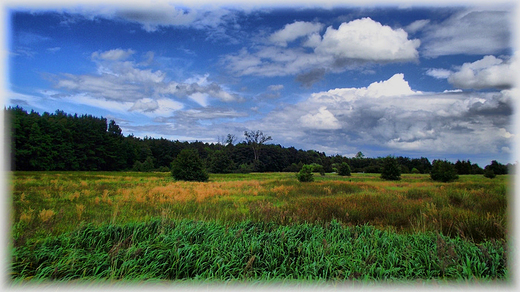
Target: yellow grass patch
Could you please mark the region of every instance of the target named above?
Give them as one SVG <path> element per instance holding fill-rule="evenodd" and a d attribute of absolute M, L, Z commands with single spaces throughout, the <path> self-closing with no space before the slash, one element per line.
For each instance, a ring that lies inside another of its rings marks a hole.
<path fill-rule="evenodd" d="M 40 212 L 38 217 L 39 217 L 42 222 L 45 222 L 51 219 L 55 214 L 53 210 L 52 209 L 46 210 L 47 209 L 42 209 Z"/>
<path fill-rule="evenodd" d="M 82 204 L 76 204 L 76 211 L 78 216 L 78 220 L 81 220 L 82 213 L 84 212 L 85 208 L 86 207 Z"/>
<path fill-rule="evenodd" d="M 287 196 L 290 191 L 294 189 L 294 186 L 291 186 L 281 185 L 273 188 L 272 190 L 277 196 L 282 195 Z M 330 187 L 329 190 L 330 191 L 331 191 Z"/>
<path fill-rule="evenodd" d="M 20 215 L 20 221 L 22 222 L 29 223 L 32 219 L 33 214 L 32 216 L 34 210 L 30 208 L 29 209 L 27 212 L 28 213 L 24 212 Z"/>

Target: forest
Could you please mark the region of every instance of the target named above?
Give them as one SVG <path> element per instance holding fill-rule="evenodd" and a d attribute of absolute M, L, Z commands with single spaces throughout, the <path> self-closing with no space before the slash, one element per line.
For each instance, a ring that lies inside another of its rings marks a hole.
<path fill-rule="evenodd" d="M 272 138 L 259 131 L 244 132 L 244 141 L 237 142 L 238 138 L 230 133 L 226 138 L 218 138 L 219 143 L 173 141 L 162 138 L 141 138 L 130 135 L 124 136 L 121 129 L 114 120 L 88 115 L 71 115 L 59 110 L 54 113 L 45 112 L 41 115 L 34 111 L 28 112 L 20 106 L 4 108 L 6 131 L 5 136 L 10 138 L 10 170 L 18 171 L 169 171 L 172 162 L 182 150 L 187 148 L 196 150 L 210 173 L 285 172 L 297 172 L 305 165 L 313 165 L 325 172 L 333 172 L 337 166 L 344 162 L 348 163 L 353 172 L 380 173 L 384 157 L 370 158 L 366 157 L 360 152 L 354 157 L 345 157 L 340 155 L 330 156 L 316 150 L 305 150 L 273 144 L 263 144 Z M 491 170 L 497 175 L 511 173 L 514 166 L 510 164 L 504 165 L 494 160 L 484 168 L 468 160 L 458 160 L 454 165 L 458 174 L 484 174 L 484 169 Z M 411 158 L 400 156 L 396 158 L 403 173 L 429 173 L 432 168 L 432 164 L 427 157 Z"/>

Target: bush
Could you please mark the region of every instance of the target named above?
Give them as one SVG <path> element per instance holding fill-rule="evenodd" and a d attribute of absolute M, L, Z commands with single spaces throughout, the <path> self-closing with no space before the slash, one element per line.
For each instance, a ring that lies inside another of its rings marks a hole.
<path fill-rule="evenodd" d="M 420 174 L 420 172 L 417 168 L 413 167 L 415 168 L 412 168 L 411 173 L 414 174 Z"/>
<path fill-rule="evenodd" d="M 387 180 L 400 180 L 401 178 L 401 171 L 398 162 L 394 157 L 389 156 L 385 158 L 384 158 L 382 170 L 381 174 L 381 178 Z"/>
<path fill-rule="evenodd" d="M 313 169 L 313 172 L 318 172 L 321 173 L 319 174 L 323 176 L 325 175 L 325 171 L 323 166 L 319 164 L 315 163 L 312 163 L 311 165 Z"/>
<path fill-rule="evenodd" d="M 486 170 L 485 170 L 483 175 L 484 177 L 492 179 L 496 177 L 496 175 L 493 170 L 488 169 Z"/>
<path fill-rule="evenodd" d="M 310 165 L 303 165 L 302 169 L 297 173 L 297 177 L 300 182 L 310 182 L 314 181 L 314 179 L 312 171 L 313 171 L 313 167 Z"/>
<path fill-rule="evenodd" d="M 193 181 L 199 181 L 203 182 L 209 180 L 209 175 L 208 175 L 198 154 L 195 150 L 187 149 L 183 149 L 172 163 L 172 169 L 171 171 L 173 176 L 176 180 Z"/>
<path fill-rule="evenodd" d="M 244 163 L 240 165 L 239 164 L 238 172 L 240 173 L 247 174 L 253 171 L 253 166 L 252 164 L 248 164 Z"/>
<path fill-rule="evenodd" d="M 454 164 L 448 161 L 444 160 L 434 160 L 432 166 L 433 166 L 430 174 L 431 178 L 435 181 L 439 181 L 446 182 L 452 181 L 458 179 L 457 171 L 456 170 Z"/>
<path fill-rule="evenodd" d="M 350 167 L 347 162 L 342 162 L 338 167 L 337 172 L 338 170 L 338 175 L 345 176 L 351 176 L 351 171 Z"/>
<path fill-rule="evenodd" d="M 162 166 L 156 171 L 163 172 L 168 172 L 171 170 L 166 166 Z"/>

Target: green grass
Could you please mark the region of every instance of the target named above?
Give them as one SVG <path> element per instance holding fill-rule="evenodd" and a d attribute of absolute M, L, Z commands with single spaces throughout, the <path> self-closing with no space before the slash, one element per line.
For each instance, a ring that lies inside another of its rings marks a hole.
<path fill-rule="evenodd" d="M 379 230 L 369 226 L 346 227 L 336 221 L 324 224 L 305 224 L 286 226 L 270 223 L 245 221 L 240 223 L 226 224 L 215 222 L 153 220 L 147 223 L 129 224 L 122 226 L 108 225 L 100 227 L 84 226 L 73 232 L 16 248 L 13 253 L 14 264 L 11 277 L 38 280 L 46 279 L 66 281 L 79 279 L 88 280 L 148 280 L 152 279 L 169 280 L 200 279 L 221 281 L 236 280 L 257 280 L 268 281 L 284 279 L 341 281 L 350 280 L 438 280 L 473 279 L 490 280 L 507 279 L 505 243 L 500 241 L 494 241 L 476 244 L 456 238 L 452 239 L 436 234 L 400 235 Z"/>
<path fill-rule="evenodd" d="M 85 250 L 77 247 L 77 230 L 95 230 L 99 234 L 115 228 L 149 228 L 147 224 L 159 224 L 166 233 L 162 233 L 161 238 L 169 238 L 168 224 L 181 225 L 194 220 L 211 229 L 234 228 L 242 224 L 258 226 L 275 226 L 287 233 L 306 228 L 323 228 L 332 222 L 348 231 L 365 226 L 390 241 L 395 237 L 412 242 L 423 237 L 430 241 L 456 242 L 467 246 L 469 262 L 479 262 L 486 253 L 478 246 L 504 246 L 507 241 L 507 198 L 511 182 L 508 176 L 497 176 L 494 180 L 474 175 L 463 176 L 451 183 L 434 182 L 425 174 L 404 174 L 400 181 L 384 181 L 376 174 L 354 174 L 347 178 L 335 174 L 315 175 L 315 182 L 299 183 L 294 173 L 210 174 L 210 181 L 205 183 L 175 182 L 168 173 L 102 172 L 14 172 L 11 176 L 13 210 L 11 211 L 13 246 L 18 259 L 13 262 L 14 267 L 23 266 L 14 274 L 13 279 L 95 279 L 145 279 L 149 274 L 140 268 L 124 267 L 106 274 L 79 277 L 77 272 L 63 274 L 48 270 L 25 273 L 26 268 L 39 268 L 41 259 L 52 257 L 48 265 L 57 265 L 68 271 Z M 395 281 L 417 278 L 422 279 L 504 279 L 507 273 L 504 265 L 502 272 L 488 275 L 481 271 L 464 272 L 462 266 L 467 259 L 457 253 L 456 262 L 448 262 L 458 267 L 456 273 L 441 265 L 442 273 L 425 271 L 432 268 L 432 262 L 422 273 L 414 272 L 409 275 L 394 273 L 390 267 L 373 271 L 364 266 L 366 273 L 358 277 L 353 266 L 349 266 L 349 273 L 338 268 L 313 274 L 310 267 L 296 277 L 299 281 L 323 279 L 383 279 Z M 263 281 L 282 279 L 294 279 L 290 275 L 300 273 L 295 271 L 271 274 L 265 266 L 256 270 L 251 266 L 252 279 Z M 201 274 L 190 269 L 187 277 L 178 277 L 174 279 L 240 279 L 236 274 Z M 167 243 L 154 241 L 157 235 L 152 232 L 147 235 L 151 238 L 142 242 L 158 248 L 153 253 L 162 254 L 161 248 L 168 247 Z M 49 242 L 67 242 L 56 255 L 43 255 L 53 250 Z M 306 243 L 312 246 L 326 242 L 331 245 L 335 238 L 315 238 Z M 93 247 L 99 245 L 114 247 L 114 243 L 92 236 Z M 240 258 L 241 264 L 246 264 L 255 254 L 254 265 L 266 259 L 256 252 L 246 259 Z M 280 265 L 294 260 L 294 254 L 283 252 L 286 258 L 275 260 Z M 26 253 L 42 255 L 24 267 Z M 496 260 L 506 261 L 505 250 Z M 264 246 L 260 247 L 268 252 L 277 248 Z M 230 240 L 219 237 L 223 246 Z M 164 279 L 159 276 L 150 275 L 151 279 Z M 407 253 L 404 248 L 395 252 Z M 238 252 L 240 247 L 234 247 L 233 252 Z"/>

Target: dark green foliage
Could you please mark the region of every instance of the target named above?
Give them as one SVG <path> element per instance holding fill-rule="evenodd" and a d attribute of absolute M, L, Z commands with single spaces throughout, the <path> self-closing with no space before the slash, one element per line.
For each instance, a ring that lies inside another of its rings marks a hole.
<path fill-rule="evenodd" d="M 490 165 L 488 165 L 483 169 L 493 171 L 495 175 L 503 175 L 508 173 L 508 170 L 507 165 L 504 165 L 500 163 L 495 160 L 493 160 Z"/>
<path fill-rule="evenodd" d="M 485 170 L 483 175 L 484 177 L 492 179 L 496 177 L 496 176 L 493 170 L 492 170 L 489 169 Z"/>
<path fill-rule="evenodd" d="M 384 158 L 382 170 L 381 174 L 381 178 L 387 180 L 400 180 L 401 178 L 401 171 L 399 165 L 397 161 L 398 160 L 393 157 L 389 156 L 385 158 Z"/>
<path fill-rule="evenodd" d="M 447 182 L 452 181 L 458 179 L 457 171 L 456 170 L 454 164 L 448 161 L 444 160 L 434 160 L 433 162 L 433 166 L 432 170 L 430 174 L 431 178 L 435 181 Z"/>
<path fill-rule="evenodd" d="M 252 162 L 251 164 L 246 164 L 244 163 L 239 166 L 238 172 L 245 174 L 249 173 L 253 171 L 253 166 Z"/>
<path fill-rule="evenodd" d="M 199 181 L 201 182 L 208 181 L 209 177 L 199 156 L 197 152 L 191 149 L 183 149 L 177 157 L 172 163 L 172 169 L 171 171 L 173 176 L 176 180 L 193 181 Z"/>
<path fill-rule="evenodd" d="M 324 153 L 312 150 L 298 150 L 293 147 L 285 148 L 280 145 L 264 144 L 272 139 L 259 131 L 245 132 L 246 142 L 236 143 L 236 136 L 230 134 L 225 141 L 226 145 L 203 143 L 199 141 L 189 142 L 172 141 L 162 138 L 139 138 L 132 135 L 124 136 L 120 128 L 114 121 L 87 115 L 70 115 L 58 110 L 52 114 L 46 113 L 28 112 L 19 107 L 4 109 L 6 122 L 6 134 L 11 136 L 10 142 L 11 170 L 90 171 L 115 171 L 136 169 L 142 171 L 143 163 L 146 170 L 151 170 L 169 168 L 172 161 L 183 149 L 193 149 L 198 153 L 201 159 L 207 163 L 211 171 L 219 172 L 242 171 L 234 166 L 251 165 L 254 172 L 278 172 L 283 171 L 298 172 L 303 164 L 317 164 L 323 166 L 324 172 L 333 172 L 332 164 L 337 166 L 344 162 L 348 163 L 352 172 L 381 173 L 384 158 L 368 158 L 360 152 L 353 159 L 337 155 L 328 157 Z M 398 156 L 397 160 L 402 172 L 415 168 L 422 173 L 430 173 L 432 166 L 427 158 L 409 158 Z M 488 167 L 497 175 L 508 173 L 508 168 L 513 169 L 513 165 L 502 165 L 494 160 Z M 471 164 L 471 174 L 483 174 L 483 169 L 475 164 Z M 216 158 L 211 154 L 225 150 L 232 162 L 231 167 L 227 156 Z M 465 169 L 460 171 L 467 174 L 469 162 L 462 161 Z M 152 157 L 153 167 L 147 161 L 147 157 Z M 224 159 L 222 167 L 215 160 Z"/>
<path fill-rule="evenodd" d="M 322 224 L 301 224 L 285 226 L 272 223 L 247 221 L 231 224 L 212 222 L 153 220 L 149 222 L 129 224 L 121 226 L 111 225 L 96 227 L 90 225 L 80 228 L 74 232 L 13 248 L 10 275 L 13 280 L 33 279 L 37 281 L 48 280 L 186 280 L 190 279 L 226 281 L 305 280 L 320 281 L 385 280 L 409 281 L 426 280 L 489 280 L 496 284 L 508 278 L 506 244 L 502 241 L 487 241 L 477 244 L 457 238 L 449 238 L 435 233 L 422 233 L 410 235 L 402 235 L 379 230 L 369 226 L 346 227 L 335 221 Z"/>
<path fill-rule="evenodd" d="M 468 160 L 466 161 L 462 160 L 464 161 L 457 160 L 457 161 L 455 164 L 455 168 L 457 172 L 457 174 L 461 175 L 472 174 L 472 165 L 470 161 Z"/>
<path fill-rule="evenodd" d="M 228 152 L 229 151 L 223 150 L 218 150 L 210 154 L 208 159 L 209 159 L 208 163 L 209 171 L 212 173 L 230 173 L 234 172 L 235 168 L 235 165 Z"/>
<path fill-rule="evenodd" d="M 321 173 L 319 174 L 323 176 L 325 175 L 325 171 L 323 166 L 319 164 L 315 163 L 312 163 L 311 165 L 313 169 L 313 172 L 316 173 Z"/>
<path fill-rule="evenodd" d="M 301 163 L 295 164 L 297 163 L 293 163 L 282 170 L 285 172 L 299 172 L 303 166 L 303 163 L 299 162 Z"/>
<path fill-rule="evenodd" d="M 342 162 L 338 167 L 337 169 L 338 175 L 345 176 L 351 176 L 351 171 L 350 167 L 347 162 Z"/>
<path fill-rule="evenodd" d="M 303 165 L 302 169 L 297 173 L 297 177 L 300 182 L 310 182 L 314 181 L 313 172 L 312 174 L 313 168 L 311 165 Z"/>

